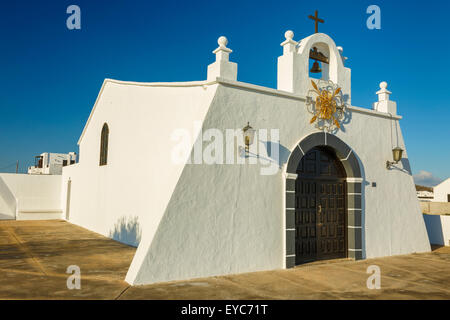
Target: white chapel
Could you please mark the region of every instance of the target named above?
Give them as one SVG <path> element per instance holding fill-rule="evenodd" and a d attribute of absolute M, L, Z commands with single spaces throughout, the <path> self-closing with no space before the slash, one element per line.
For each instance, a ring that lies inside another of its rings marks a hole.
<path fill-rule="evenodd" d="M 189 82 L 143 83 L 106 79 L 79 140 L 79 163 L 63 168 L 61 200 L 65 218 L 73 223 L 131 245 L 138 248 L 125 280 L 134 285 L 228 274 L 286 268 L 316 260 L 341 258 L 362 259 L 430 251 L 430 245 L 418 202 L 401 128 L 401 119 L 386 82 L 381 83 L 373 107 L 352 106 L 351 74 L 342 51 L 327 34 L 315 33 L 299 41 L 294 40 L 294 33 L 287 30 L 278 62 L 277 88 L 273 89 L 238 81 L 238 64 L 229 60 L 232 52 L 225 37 L 219 37 L 214 62 L 208 66 L 206 80 Z M 321 75 L 320 79 L 311 77 L 311 72 Z"/>

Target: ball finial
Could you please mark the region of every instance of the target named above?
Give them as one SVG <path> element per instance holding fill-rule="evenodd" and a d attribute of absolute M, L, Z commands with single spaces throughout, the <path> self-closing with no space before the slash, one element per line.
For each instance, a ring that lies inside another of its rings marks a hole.
<path fill-rule="evenodd" d="M 294 36 L 294 35 L 293 31 L 289 30 L 285 32 L 285 36 L 286 40 L 292 40 Z"/>
<path fill-rule="evenodd" d="M 384 81 L 380 83 L 380 88 L 382 89 L 386 89 L 388 85 L 387 82 Z"/>
<path fill-rule="evenodd" d="M 228 41 L 226 37 L 224 36 L 222 36 L 218 38 L 218 43 L 220 47 L 226 47 L 228 43 Z"/>

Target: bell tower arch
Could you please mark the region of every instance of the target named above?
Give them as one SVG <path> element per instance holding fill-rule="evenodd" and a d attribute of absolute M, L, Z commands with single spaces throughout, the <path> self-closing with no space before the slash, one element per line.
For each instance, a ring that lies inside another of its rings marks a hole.
<path fill-rule="evenodd" d="M 328 35 L 321 33 L 316 33 L 297 42 L 293 40 L 294 34 L 292 31 L 286 31 L 285 36 L 286 40 L 281 43 L 283 50 L 283 55 L 278 58 L 278 62 L 277 89 L 290 92 L 301 95 L 306 95 L 310 87 L 310 77 L 309 73 L 311 66 L 310 59 L 320 62 L 322 71 L 322 79 L 332 81 L 342 88 L 346 104 L 351 104 L 351 69 L 345 67 L 344 63 L 346 59 L 342 54 L 342 48 L 338 48 L 335 43 Z"/>

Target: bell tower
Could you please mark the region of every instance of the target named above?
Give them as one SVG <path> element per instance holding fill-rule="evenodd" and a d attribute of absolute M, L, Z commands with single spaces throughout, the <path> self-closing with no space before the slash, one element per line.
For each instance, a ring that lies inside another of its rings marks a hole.
<path fill-rule="evenodd" d="M 330 80 L 337 84 L 342 90 L 344 98 L 344 102 L 349 105 L 351 104 L 351 69 L 345 67 L 346 58 L 342 54 L 343 50 L 341 47 L 337 47 L 334 41 L 327 35 L 323 33 L 316 33 L 297 42 L 293 40 L 294 34 L 291 30 L 285 32 L 285 40 L 280 44 L 283 48 L 283 55 L 278 58 L 277 89 L 301 95 L 306 95 L 311 86 L 311 82 L 310 71 L 321 71 L 322 75 L 321 80 Z"/>

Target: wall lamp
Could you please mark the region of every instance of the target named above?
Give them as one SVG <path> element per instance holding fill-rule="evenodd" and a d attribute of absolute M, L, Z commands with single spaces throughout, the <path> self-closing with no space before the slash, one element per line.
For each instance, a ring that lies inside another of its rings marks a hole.
<path fill-rule="evenodd" d="M 398 147 L 397 147 L 392 150 L 393 154 L 393 158 L 394 160 L 393 162 L 389 161 L 386 162 L 386 168 L 389 169 L 395 164 L 399 164 L 397 163 L 402 159 L 402 155 L 404 150 L 402 148 Z"/>
<path fill-rule="evenodd" d="M 250 152 L 249 151 L 249 146 L 253 143 L 256 130 L 252 128 L 248 121 L 247 126 L 246 125 L 243 129 L 244 138 L 245 148 L 246 153 Z"/>

